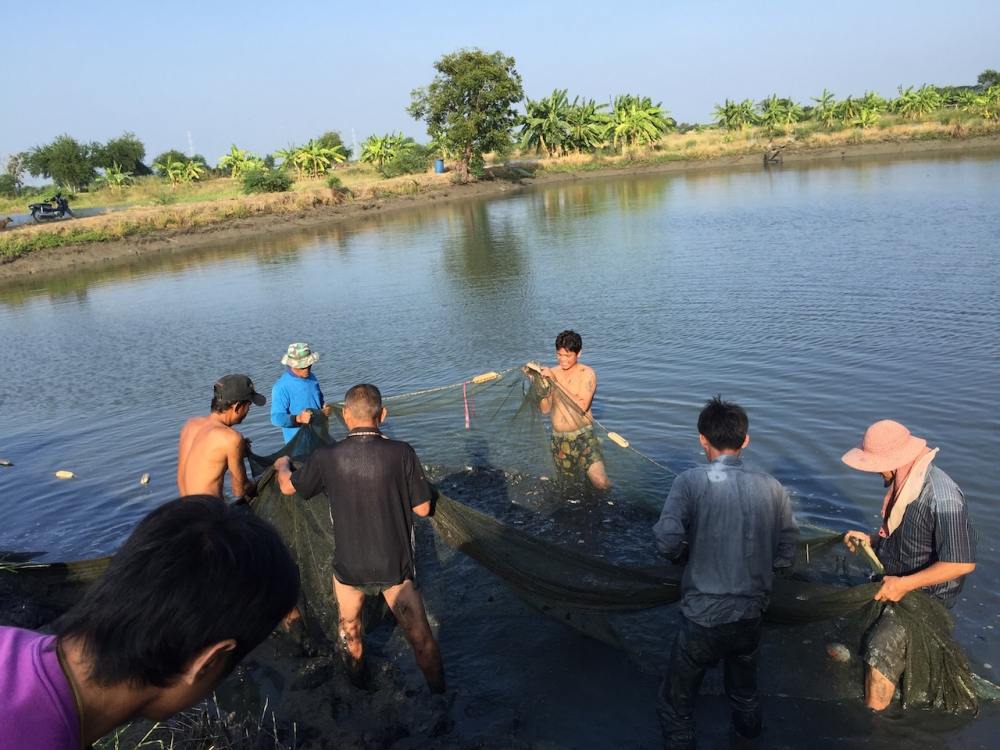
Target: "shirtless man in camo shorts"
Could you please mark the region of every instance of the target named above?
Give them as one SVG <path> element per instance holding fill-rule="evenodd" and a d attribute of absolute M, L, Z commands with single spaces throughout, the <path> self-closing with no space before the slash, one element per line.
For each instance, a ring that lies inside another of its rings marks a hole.
<path fill-rule="evenodd" d="M 542 412 L 550 415 L 552 426 L 551 447 L 557 470 L 565 476 L 579 476 L 585 473 L 592 485 L 598 489 L 606 489 L 610 486 L 598 440 L 593 429 L 593 418 L 590 410 L 597 386 L 597 378 L 592 368 L 578 361 L 582 346 L 582 337 L 571 329 L 558 334 L 555 342 L 557 366 L 553 368 L 529 365 L 529 368 L 540 374 L 544 380 L 542 398 L 539 405 Z M 561 392 L 553 393 L 553 388 L 558 388 Z"/>

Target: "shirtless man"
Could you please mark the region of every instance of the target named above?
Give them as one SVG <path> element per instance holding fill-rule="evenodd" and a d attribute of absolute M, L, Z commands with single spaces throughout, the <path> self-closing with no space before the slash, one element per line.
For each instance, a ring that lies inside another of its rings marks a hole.
<path fill-rule="evenodd" d="M 249 412 L 252 403 L 262 407 L 267 399 L 255 391 L 251 380 L 246 375 L 232 374 L 223 377 L 215 383 L 210 415 L 190 418 L 180 432 L 177 481 L 180 495 L 210 495 L 222 498 L 224 474 L 229 470 L 232 494 L 237 498 L 252 497 L 256 491 L 255 483 L 247 477 L 244 461 L 247 440 L 232 427 L 241 423 Z"/>
<path fill-rule="evenodd" d="M 593 486 L 598 489 L 607 489 L 610 485 L 599 444 L 593 430 L 591 408 L 597 385 L 596 375 L 592 369 L 578 361 L 582 346 L 582 337 L 571 329 L 558 334 L 555 343 L 558 366 L 553 368 L 528 365 L 545 379 L 543 395 L 539 405 L 542 412 L 550 415 L 552 426 L 551 446 L 557 470 L 569 476 L 585 473 Z"/>

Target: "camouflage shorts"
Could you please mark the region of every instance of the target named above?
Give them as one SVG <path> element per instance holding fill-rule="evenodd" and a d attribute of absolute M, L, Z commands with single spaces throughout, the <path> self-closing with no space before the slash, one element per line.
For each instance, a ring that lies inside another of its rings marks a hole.
<path fill-rule="evenodd" d="M 896 616 L 892 604 L 887 604 L 879 617 L 865 634 L 863 641 L 863 651 L 865 662 L 894 683 L 898 684 L 899 679 L 904 670 L 909 636 L 908 632 Z"/>
<path fill-rule="evenodd" d="M 576 476 L 586 473 L 593 464 L 603 462 L 603 457 L 598 440 L 592 427 L 588 426 L 571 432 L 559 432 L 553 431 L 551 438 L 551 448 L 556 468 L 561 473 L 565 475 Z"/>

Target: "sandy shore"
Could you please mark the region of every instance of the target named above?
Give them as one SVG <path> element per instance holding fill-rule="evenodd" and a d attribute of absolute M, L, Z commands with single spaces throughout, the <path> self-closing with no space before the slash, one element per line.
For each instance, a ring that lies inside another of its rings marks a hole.
<path fill-rule="evenodd" d="M 360 217 L 399 211 L 417 206 L 504 194 L 567 181 L 645 174 L 761 167 L 761 153 L 706 160 L 673 161 L 652 165 L 559 172 L 541 171 L 516 183 L 500 179 L 430 189 L 414 195 L 398 196 L 376 201 L 358 201 L 336 206 L 319 206 L 296 214 L 264 215 L 231 220 L 195 229 L 168 230 L 116 241 L 88 243 L 33 252 L 0 265 L 0 284 L 29 280 L 36 282 L 43 277 L 91 267 L 118 267 L 150 257 L 184 254 L 214 245 L 280 235 L 352 221 Z M 920 157 L 941 154 L 958 154 L 1000 151 L 1000 134 L 973 138 L 873 143 L 822 148 L 787 148 L 783 153 L 784 165 L 854 160 Z"/>

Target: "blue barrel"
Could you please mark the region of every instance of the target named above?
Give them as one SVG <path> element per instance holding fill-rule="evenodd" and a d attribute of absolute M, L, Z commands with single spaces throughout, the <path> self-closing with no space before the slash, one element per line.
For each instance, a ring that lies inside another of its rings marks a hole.
<path fill-rule="evenodd" d="M 434 169 L 435 173 L 444 173 L 445 171 L 444 159 L 436 159 L 434 162 Z"/>

